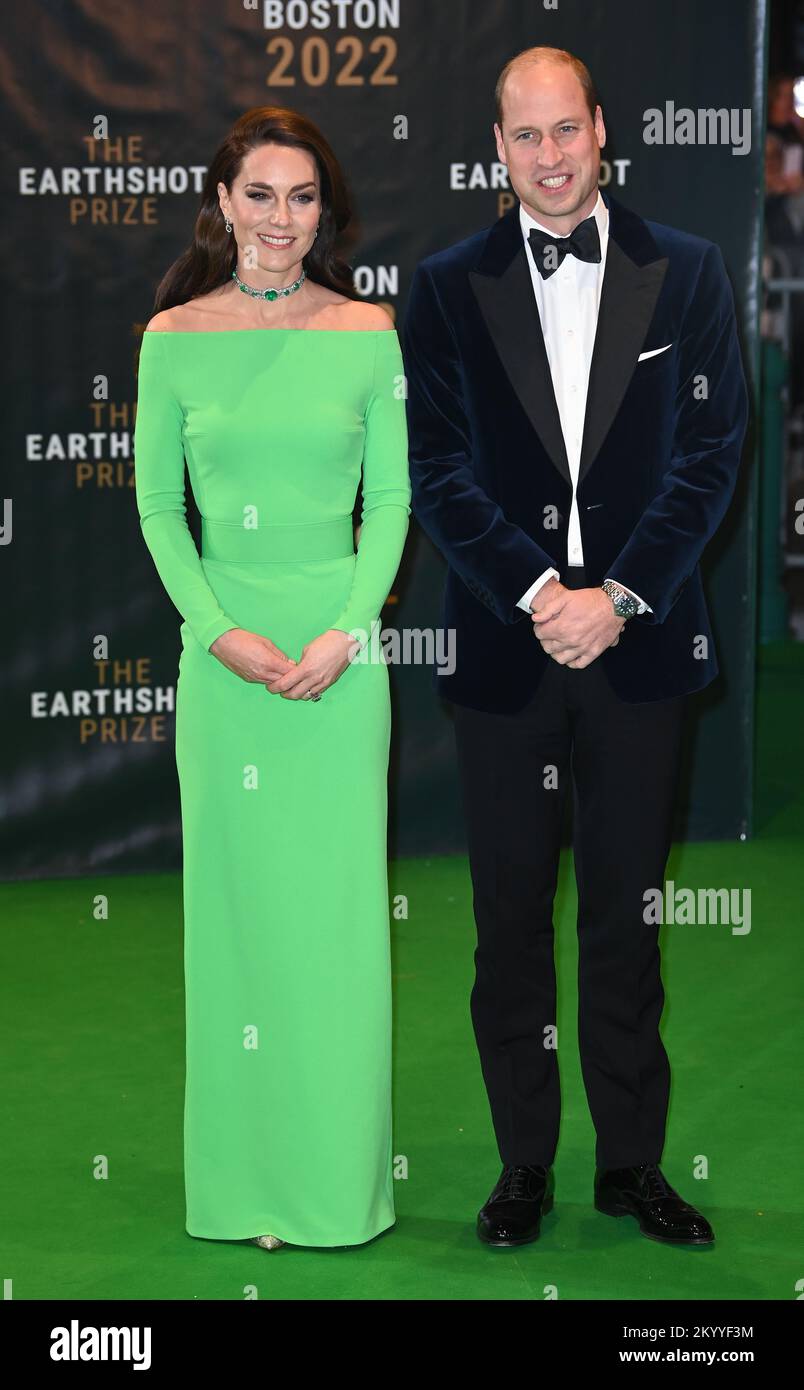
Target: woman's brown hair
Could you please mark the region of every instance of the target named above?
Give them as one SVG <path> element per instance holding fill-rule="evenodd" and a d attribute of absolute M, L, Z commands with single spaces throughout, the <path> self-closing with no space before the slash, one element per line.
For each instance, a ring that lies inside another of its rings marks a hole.
<path fill-rule="evenodd" d="M 237 246 L 233 236 L 226 231 L 216 186 L 222 181 L 229 192 L 247 154 L 265 143 L 275 143 L 309 151 L 317 167 L 322 208 L 317 235 L 302 264 L 310 279 L 349 298 L 358 299 L 351 267 L 335 253 L 335 242 L 352 217 L 344 176 L 332 149 L 314 123 L 291 109 L 273 106 L 252 107 L 238 119 L 217 150 L 207 172 L 191 245 L 182 253 L 165 274 L 156 291 L 154 313 L 188 301 L 228 283 L 237 264 Z"/>

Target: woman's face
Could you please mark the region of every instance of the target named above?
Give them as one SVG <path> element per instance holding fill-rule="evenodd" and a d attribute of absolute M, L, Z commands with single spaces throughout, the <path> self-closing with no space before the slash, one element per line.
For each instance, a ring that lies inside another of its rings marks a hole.
<path fill-rule="evenodd" d="M 223 182 L 217 186 L 222 212 L 232 223 L 243 269 L 258 268 L 270 274 L 281 275 L 300 263 L 313 244 L 321 212 L 320 194 L 317 169 L 313 157 L 306 150 L 270 143 L 253 150 L 245 157 L 229 195 Z"/>

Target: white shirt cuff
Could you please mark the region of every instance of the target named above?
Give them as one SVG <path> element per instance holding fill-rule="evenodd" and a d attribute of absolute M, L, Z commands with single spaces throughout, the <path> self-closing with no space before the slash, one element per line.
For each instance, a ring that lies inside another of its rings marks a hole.
<path fill-rule="evenodd" d="M 530 600 L 547 581 L 549 578 L 553 577 L 558 580 L 560 576 L 556 570 L 551 568 L 543 572 L 542 574 L 517 602 L 517 606 L 521 608 L 526 612 L 530 612 Z"/>

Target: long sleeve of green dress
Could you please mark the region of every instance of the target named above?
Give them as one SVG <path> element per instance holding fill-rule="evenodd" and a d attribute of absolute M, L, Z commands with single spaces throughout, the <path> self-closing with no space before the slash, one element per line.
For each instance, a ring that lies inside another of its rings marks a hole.
<path fill-rule="evenodd" d="M 369 633 L 387 598 L 397 572 L 409 526 L 411 491 L 408 463 L 403 359 L 396 331 L 376 332 L 373 381 L 364 421 L 365 439 L 363 456 L 361 529 L 351 590 L 346 604 L 331 627 L 362 636 Z"/>
<path fill-rule="evenodd" d="M 142 533 L 165 589 L 201 646 L 207 650 L 219 635 L 240 625 L 221 607 L 208 581 L 186 519 L 185 464 L 182 435 L 183 411 L 170 386 L 164 333 L 146 332 L 143 337 L 139 361 L 137 410 L 134 436 L 136 497 Z"/>

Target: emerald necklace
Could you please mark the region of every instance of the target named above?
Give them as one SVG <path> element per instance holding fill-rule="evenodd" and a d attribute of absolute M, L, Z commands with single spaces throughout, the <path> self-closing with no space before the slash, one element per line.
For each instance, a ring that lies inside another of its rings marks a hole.
<path fill-rule="evenodd" d="M 241 291 L 249 296 L 266 300 L 273 301 L 280 297 L 287 297 L 299 289 L 306 277 L 304 269 L 298 279 L 291 285 L 278 289 L 273 288 L 262 290 L 253 288 L 241 280 L 237 273 L 236 269 L 232 269 L 232 276 Z"/>

